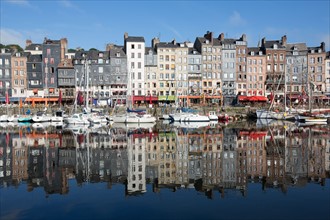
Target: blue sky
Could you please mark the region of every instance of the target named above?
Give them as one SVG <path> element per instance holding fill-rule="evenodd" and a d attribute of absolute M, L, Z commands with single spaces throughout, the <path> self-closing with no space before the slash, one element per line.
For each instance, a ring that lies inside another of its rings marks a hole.
<path fill-rule="evenodd" d="M 308 47 L 319 46 L 321 42 L 326 42 L 326 50 L 329 50 L 330 38 L 330 0 L 314 1 L 242 1 L 229 0 L 215 1 L 128 1 L 124 0 L 118 1 L 78 0 L 0 0 L 0 43 L 5 44 L 18 44 L 24 48 L 26 39 L 30 39 L 35 43 L 42 43 L 44 38 L 59 39 L 64 37 L 68 38 L 69 48 L 81 47 L 85 49 L 96 48 L 104 51 L 106 43 L 114 43 L 118 45 L 123 45 L 123 36 L 126 31 L 131 36 L 144 36 L 147 46 L 150 46 L 152 37 L 160 37 L 161 42 L 168 42 L 174 39 L 178 42 L 190 41 L 194 42 L 196 38 L 202 36 L 208 31 L 212 31 L 216 37 L 223 32 L 227 38 L 239 38 L 244 32 L 247 36 L 248 46 L 253 47 L 257 46 L 258 40 L 264 37 L 268 40 L 279 40 L 283 35 L 287 35 L 289 43 L 306 42 Z"/>

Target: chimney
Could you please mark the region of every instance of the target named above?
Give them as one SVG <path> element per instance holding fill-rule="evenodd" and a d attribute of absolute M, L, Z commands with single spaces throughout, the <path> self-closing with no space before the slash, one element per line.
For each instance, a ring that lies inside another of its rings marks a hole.
<path fill-rule="evenodd" d="M 281 42 L 282 40 L 282 45 L 285 46 L 287 45 L 287 37 L 285 34 L 283 37 L 282 35 Z"/>
<path fill-rule="evenodd" d="M 320 46 L 322 50 L 322 52 L 325 52 L 325 43 L 323 41 Z"/>
<path fill-rule="evenodd" d="M 107 43 L 106 50 L 107 51 L 109 51 L 113 49 L 114 48 L 114 44 L 110 44 L 112 43 L 108 44 Z"/>
<path fill-rule="evenodd" d="M 264 47 L 266 42 L 266 38 L 264 38 L 266 37 L 262 38 L 261 45 L 263 47 Z"/>
<path fill-rule="evenodd" d="M 221 33 L 218 37 L 219 40 L 222 41 L 224 40 L 224 33 Z"/>
<path fill-rule="evenodd" d="M 126 31 L 124 34 L 124 39 L 125 41 L 128 37 L 128 33 Z"/>
<path fill-rule="evenodd" d="M 155 37 L 154 39 L 153 37 L 151 44 L 152 48 L 154 48 L 155 49 L 157 44 L 161 42 L 160 41 L 159 38 Z"/>
<path fill-rule="evenodd" d="M 241 38 L 242 41 L 246 41 L 246 35 L 244 33 Z"/>
<path fill-rule="evenodd" d="M 174 45 L 176 45 L 176 40 L 174 38 L 172 41 L 173 46 Z"/>
<path fill-rule="evenodd" d="M 204 35 L 204 39 L 205 37 L 208 41 L 209 39 L 209 43 L 210 41 L 212 45 L 213 43 L 213 32 L 207 31 L 208 32 Z"/>
<path fill-rule="evenodd" d="M 28 39 L 27 41 L 26 39 L 26 47 L 30 46 L 32 43 L 32 41 Z"/>
<path fill-rule="evenodd" d="M 60 39 L 61 55 L 61 59 L 62 61 L 65 57 L 65 53 L 67 53 L 68 49 L 68 43 L 67 38 L 62 38 Z"/>

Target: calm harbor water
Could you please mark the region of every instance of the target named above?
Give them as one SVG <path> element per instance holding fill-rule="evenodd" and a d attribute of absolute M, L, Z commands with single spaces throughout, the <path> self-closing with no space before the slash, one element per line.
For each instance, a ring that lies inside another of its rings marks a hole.
<path fill-rule="evenodd" d="M 200 127 L 193 125 L 178 125 L 158 124 L 153 127 L 138 128 L 114 125 L 110 127 L 73 129 L 48 126 L 34 126 L 30 124 L 11 125 L 5 124 L 0 125 L 0 219 L 193 219 L 330 219 L 330 181 L 329 177 L 330 159 L 330 126 L 299 126 L 295 124 L 263 124 L 252 122 L 239 124 L 217 124 Z"/>

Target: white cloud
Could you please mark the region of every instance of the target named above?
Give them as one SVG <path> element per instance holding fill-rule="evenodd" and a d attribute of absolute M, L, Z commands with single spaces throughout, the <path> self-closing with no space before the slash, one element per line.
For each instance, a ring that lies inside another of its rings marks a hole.
<path fill-rule="evenodd" d="M 80 8 L 76 5 L 71 2 L 73 1 L 66 0 L 62 0 L 58 2 L 60 3 L 60 5 L 65 8 L 72 9 L 77 11 L 82 12 L 82 9 Z"/>
<path fill-rule="evenodd" d="M 234 11 L 232 15 L 229 18 L 229 23 L 232 25 L 237 26 L 241 26 L 246 24 L 246 22 L 241 16 L 239 12 L 235 11 Z"/>
<path fill-rule="evenodd" d="M 17 31 L 10 29 L 0 29 L 0 43 L 5 45 L 12 44 L 17 44 L 21 46 L 23 49 L 25 46 L 25 40 L 26 40 L 23 34 Z"/>
<path fill-rule="evenodd" d="M 30 4 L 28 0 L 6 0 L 6 2 L 22 6 L 30 6 Z"/>

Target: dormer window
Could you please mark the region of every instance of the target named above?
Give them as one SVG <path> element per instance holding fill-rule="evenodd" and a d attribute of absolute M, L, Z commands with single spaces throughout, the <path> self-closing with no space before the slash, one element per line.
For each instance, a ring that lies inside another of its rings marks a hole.
<path fill-rule="evenodd" d="M 209 40 L 206 40 L 205 43 L 208 44 L 209 44 Z"/>
<path fill-rule="evenodd" d="M 254 56 L 255 55 L 253 50 L 252 52 L 251 50 L 251 55 Z"/>
<path fill-rule="evenodd" d="M 118 51 L 116 54 L 116 57 L 120 57 L 120 53 Z"/>
<path fill-rule="evenodd" d="M 262 51 L 259 51 L 259 55 L 263 55 Z"/>
<path fill-rule="evenodd" d="M 322 53 L 322 51 L 320 47 L 318 50 L 318 53 Z"/>
<path fill-rule="evenodd" d="M 103 57 L 103 53 L 99 53 L 99 57 Z"/>
<path fill-rule="evenodd" d="M 274 44 L 273 47 L 273 49 L 278 49 L 278 45 L 276 44 Z"/>

